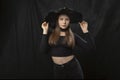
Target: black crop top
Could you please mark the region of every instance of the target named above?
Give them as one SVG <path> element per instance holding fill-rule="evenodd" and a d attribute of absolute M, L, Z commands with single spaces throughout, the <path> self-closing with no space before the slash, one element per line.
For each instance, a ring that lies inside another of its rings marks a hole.
<path fill-rule="evenodd" d="M 50 53 L 51 56 L 57 56 L 61 57 L 65 56 L 63 57 L 71 55 L 74 53 L 74 48 L 71 48 L 66 45 L 68 44 L 62 44 L 61 42 L 63 41 L 64 37 L 65 36 L 60 36 L 58 42 L 57 41 L 57 45 L 53 46 L 50 46 L 48 43 L 48 37 L 50 36 L 43 34 L 41 39 L 40 48 L 41 53 Z M 86 33 L 84 33 L 84 38 L 74 33 L 75 41 L 75 46 L 78 46 L 82 49 L 86 50 L 90 50 L 95 48 L 94 40 L 92 36 L 91 37 L 90 32 Z"/>

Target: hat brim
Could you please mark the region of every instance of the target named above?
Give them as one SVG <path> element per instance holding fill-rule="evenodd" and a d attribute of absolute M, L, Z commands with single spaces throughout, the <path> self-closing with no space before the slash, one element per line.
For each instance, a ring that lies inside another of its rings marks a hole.
<path fill-rule="evenodd" d="M 49 22 L 50 26 L 52 26 L 54 29 L 56 22 L 56 20 L 59 15 L 64 14 L 68 15 L 70 19 L 70 23 L 75 23 L 82 22 L 83 21 L 83 17 L 81 13 L 77 11 L 66 8 L 62 9 L 57 10 L 59 11 L 53 11 L 48 13 L 48 14 L 44 19 L 44 21 Z"/>

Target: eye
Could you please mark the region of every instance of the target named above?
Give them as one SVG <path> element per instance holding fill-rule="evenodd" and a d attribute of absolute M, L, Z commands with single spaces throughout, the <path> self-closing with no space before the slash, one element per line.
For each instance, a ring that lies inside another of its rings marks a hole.
<path fill-rule="evenodd" d="M 66 18 L 67 21 L 70 21 L 68 20 L 70 19 Z"/>
<path fill-rule="evenodd" d="M 64 19 L 67 21 L 70 21 L 70 19 L 68 18 Z"/>
<path fill-rule="evenodd" d="M 60 18 L 60 20 L 63 20 L 63 18 Z"/>

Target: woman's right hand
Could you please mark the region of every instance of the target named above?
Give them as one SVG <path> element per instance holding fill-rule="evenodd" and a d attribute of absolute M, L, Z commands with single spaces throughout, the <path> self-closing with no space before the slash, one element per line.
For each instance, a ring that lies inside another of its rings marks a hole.
<path fill-rule="evenodd" d="M 48 32 L 49 23 L 45 22 L 43 22 L 41 26 L 43 30 L 43 34 L 47 34 Z"/>

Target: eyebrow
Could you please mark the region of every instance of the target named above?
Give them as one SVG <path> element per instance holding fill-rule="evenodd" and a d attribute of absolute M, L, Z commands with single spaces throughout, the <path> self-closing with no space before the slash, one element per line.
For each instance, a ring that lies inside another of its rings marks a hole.
<path fill-rule="evenodd" d="M 69 17 L 58 17 L 60 18 L 64 18 L 69 19 Z"/>

